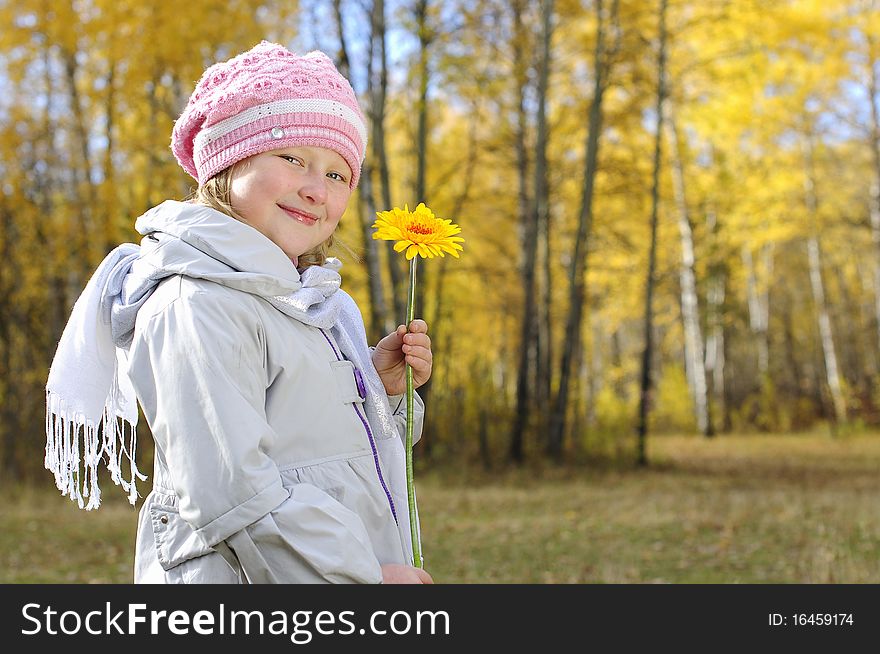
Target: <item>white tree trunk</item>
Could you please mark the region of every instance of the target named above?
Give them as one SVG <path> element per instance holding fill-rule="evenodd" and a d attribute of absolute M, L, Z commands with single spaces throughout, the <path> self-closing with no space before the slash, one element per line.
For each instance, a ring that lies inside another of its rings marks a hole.
<path fill-rule="evenodd" d="M 816 309 L 821 342 L 825 365 L 826 379 L 832 399 L 836 422 L 843 422 L 846 418 L 846 404 L 841 384 L 834 344 L 831 322 L 825 296 L 821 270 L 821 255 L 818 237 L 817 217 L 819 200 L 816 192 L 814 165 L 814 151 L 812 139 L 812 133 L 808 133 L 805 143 L 805 173 L 804 184 L 807 215 L 811 225 L 810 234 L 807 245 L 809 270 L 812 293 Z"/>
<path fill-rule="evenodd" d="M 834 345 L 830 318 L 825 300 L 823 283 L 821 273 L 821 259 L 818 239 L 815 234 L 810 237 L 808 244 L 809 267 L 811 284 L 814 301 L 817 309 L 820 335 L 824 356 L 827 381 L 832 398 L 836 418 L 839 423 L 846 419 L 846 404 L 841 385 Z"/>
<path fill-rule="evenodd" d="M 680 278 L 682 317 L 685 341 L 685 357 L 687 378 L 693 397 L 698 430 L 703 434 L 707 434 L 709 430 L 709 412 L 703 337 L 701 328 L 696 283 L 693 235 L 686 200 L 683 165 L 679 145 L 675 116 L 670 105 L 668 122 L 670 134 L 673 185 L 678 217 L 682 257 L 680 269 Z"/>
<path fill-rule="evenodd" d="M 758 275 L 756 271 L 749 246 L 747 244 L 742 247 L 741 255 L 747 275 L 747 289 L 750 327 L 756 338 L 758 354 L 758 367 L 759 375 L 763 378 L 769 372 L 769 344 L 768 340 L 769 330 L 769 283 L 762 284 L 763 290 L 759 291 Z M 773 243 L 763 245 L 762 253 L 764 261 L 764 273 L 765 279 L 769 280 L 772 272 L 772 257 Z"/>

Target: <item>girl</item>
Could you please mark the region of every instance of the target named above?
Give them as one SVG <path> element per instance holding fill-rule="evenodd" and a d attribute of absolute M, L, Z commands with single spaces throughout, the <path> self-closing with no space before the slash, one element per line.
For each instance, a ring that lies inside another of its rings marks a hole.
<path fill-rule="evenodd" d="M 61 490 L 89 508 L 98 507 L 97 462 L 105 457 L 113 479 L 136 497 L 133 430 L 137 396 L 155 440 L 153 489 L 140 510 L 135 561 L 135 583 L 237 583 L 295 582 L 432 583 L 430 575 L 410 565 L 412 558 L 401 433 L 405 418 L 405 363 L 413 366 L 415 385 L 422 385 L 431 375 L 432 356 L 426 323 L 415 319 L 368 348 L 362 319 L 353 299 L 340 289 L 339 261 L 325 257 L 335 229 L 358 182 L 367 141 L 365 123 L 352 88 L 322 52 L 299 56 L 265 41 L 246 53 L 207 68 L 173 130 L 171 147 L 179 164 L 200 183 L 193 202 L 166 201 L 140 217 L 134 226 L 144 237 L 140 247 L 126 243 L 106 257 L 79 299 L 60 342 L 47 385 L 47 465 Z M 121 477 L 120 460 L 124 453 L 131 461 L 130 482 Z M 423 406 L 417 399 L 415 432 L 420 434 Z M 83 434 L 83 477 L 80 472 L 79 434 Z"/>

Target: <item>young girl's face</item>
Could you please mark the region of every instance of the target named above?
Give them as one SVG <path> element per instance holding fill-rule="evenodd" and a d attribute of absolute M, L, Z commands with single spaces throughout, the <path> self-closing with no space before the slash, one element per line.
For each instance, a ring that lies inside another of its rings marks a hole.
<path fill-rule="evenodd" d="M 230 196 L 232 207 L 245 221 L 275 243 L 293 260 L 324 242 L 331 236 L 344 212 L 352 192 L 349 186 L 351 170 L 340 154 L 327 148 L 310 146 L 296 146 L 261 153 L 250 157 L 234 171 L 231 179 Z"/>

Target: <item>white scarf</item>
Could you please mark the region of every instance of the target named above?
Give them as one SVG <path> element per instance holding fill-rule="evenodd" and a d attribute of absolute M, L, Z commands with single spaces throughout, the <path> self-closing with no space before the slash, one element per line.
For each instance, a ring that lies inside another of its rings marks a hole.
<path fill-rule="evenodd" d="M 404 451 L 384 387 L 370 360 L 362 319 L 355 303 L 340 287 L 339 260 L 329 258 L 325 266 L 311 266 L 300 275 L 280 251 L 267 250 L 265 237 L 252 228 L 207 207 L 167 201 L 138 218 L 136 229 L 146 236 L 140 246 L 125 243 L 111 252 L 96 270 L 76 304 L 60 340 L 47 381 L 46 468 L 53 472 L 58 489 L 88 511 L 101 505 L 97 476 L 98 464 L 105 456 L 112 480 L 126 490 L 133 505 L 137 498 L 136 479 L 147 479 L 135 465 L 137 399 L 127 374 L 127 351 L 131 343 L 137 312 L 163 278 L 179 274 L 208 279 L 263 296 L 280 311 L 306 324 L 329 330 L 343 355 L 361 371 L 367 389 L 365 407 L 369 424 L 380 433 L 374 435 L 402 539 L 412 555 L 409 535 Z M 129 461 L 130 477 L 123 479 L 121 463 L 123 455 Z"/>
<path fill-rule="evenodd" d="M 84 507 L 83 497 L 89 497 L 87 509 L 97 508 L 101 502 L 97 478 L 97 463 L 105 452 L 112 480 L 129 492 L 129 499 L 133 504 L 136 498 L 135 478 L 146 479 L 136 468 L 134 457 L 138 413 L 135 394 L 126 374 L 119 374 L 124 362 L 124 352 L 114 346 L 111 323 L 113 298 L 119 296 L 123 280 L 140 249 L 134 244 L 123 244 L 109 254 L 95 272 L 77 301 L 60 340 L 47 382 L 47 405 L 45 466 L 54 473 L 57 488 Z M 131 481 L 122 478 L 120 463 L 123 453 L 130 460 Z M 84 449 L 83 457 L 85 480 L 80 479 L 80 435 L 81 431 Z M 127 425 L 129 447 L 125 447 Z"/>

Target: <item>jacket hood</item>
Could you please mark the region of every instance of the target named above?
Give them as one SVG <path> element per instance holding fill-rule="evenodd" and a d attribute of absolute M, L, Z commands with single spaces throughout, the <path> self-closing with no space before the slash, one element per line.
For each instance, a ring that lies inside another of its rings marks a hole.
<path fill-rule="evenodd" d="M 324 266 L 310 266 L 300 275 L 293 263 L 280 248 L 256 229 L 209 207 L 176 201 L 166 201 L 139 217 L 134 227 L 144 236 L 140 247 L 128 245 L 132 252 L 111 266 L 101 293 L 101 304 L 110 315 L 113 341 L 118 347 L 127 348 L 131 341 L 137 312 L 163 279 L 175 275 L 206 280 L 265 298 L 298 320 L 322 326 L 333 325 L 339 308 L 339 299 L 327 302 L 340 289 L 341 279 L 338 271 L 342 264 L 336 259 L 328 259 Z"/>
<path fill-rule="evenodd" d="M 236 289 L 266 297 L 294 293 L 302 287 L 300 275 L 292 262 L 277 245 L 257 230 L 229 216 L 206 206 L 169 200 L 151 209 L 137 219 L 135 229 L 145 237 L 141 243 L 141 257 L 131 271 L 139 278 L 139 273 L 154 277 L 161 270 L 163 275 L 178 274 L 213 281 Z"/>

